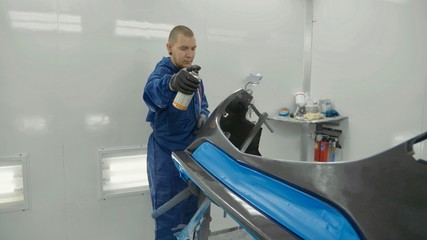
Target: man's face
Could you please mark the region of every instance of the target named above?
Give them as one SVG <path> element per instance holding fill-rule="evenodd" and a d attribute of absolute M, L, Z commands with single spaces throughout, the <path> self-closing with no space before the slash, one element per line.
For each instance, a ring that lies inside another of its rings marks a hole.
<path fill-rule="evenodd" d="M 178 34 L 176 43 L 171 44 L 167 43 L 167 48 L 171 58 L 172 62 L 176 67 L 181 69 L 184 68 L 191 66 L 195 56 L 196 50 L 196 41 L 195 37 L 187 37 L 182 34 Z"/>

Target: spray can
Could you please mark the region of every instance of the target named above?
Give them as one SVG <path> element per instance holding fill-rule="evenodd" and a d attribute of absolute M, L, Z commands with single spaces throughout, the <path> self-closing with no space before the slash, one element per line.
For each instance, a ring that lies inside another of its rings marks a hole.
<path fill-rule="evenodd" d="M 190 94 L 185 94 L 181 92 L 178 92 L 173 102 L 173 106 L 178 109 L 183 111 L 187 110 L 188 105 L 191 101 L 194 95 L 194 93 Z M 200 81 L 200 77 L 198 73 L 201 68 L 201 67 L 197 65 L 193 65 L 189 67 L 185 70 L 188 72 L 194 77 Z"/>

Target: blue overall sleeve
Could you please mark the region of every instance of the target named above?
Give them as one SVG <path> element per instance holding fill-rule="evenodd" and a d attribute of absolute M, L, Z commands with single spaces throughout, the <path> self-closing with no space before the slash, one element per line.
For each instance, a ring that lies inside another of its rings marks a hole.
<path fill-rule="evenodd" d="M 173 74 L 169 69 L 162 67 L 156 68 L 154 72 L 150 75 L 147 81 L 144 91 L 143 98 L 149 108 L 150 111 L 155 112 L 168 106 L 168 105 L 172 100 L 176 93 L 170 90 L 169 86 L 169 82 Z"/>
<path fill-rule="evenodd" d="M 209 118 L 210 111 L 209 113 L 208 106 L 208 102 L 205 94 L 203 82 L 201 82 L 200 86 L 202 89 L 202 93 L 201 110 L 201 114 L 205 115 L 207 119 L 208 116 Z"/>

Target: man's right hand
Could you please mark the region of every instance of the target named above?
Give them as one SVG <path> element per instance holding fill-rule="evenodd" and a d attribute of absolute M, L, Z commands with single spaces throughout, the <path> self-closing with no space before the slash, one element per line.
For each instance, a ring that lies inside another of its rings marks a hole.
<path fill-rule="evenodd" d="M 173 75 L 170 81 L 170 87 L 172 91 L 178 91 L 188 95 L 193 93 L 196 92 L 199 86 L 199 80 L 192 76 L 191 74 L 184 70 L 180 70 L 177 74 Z"/>

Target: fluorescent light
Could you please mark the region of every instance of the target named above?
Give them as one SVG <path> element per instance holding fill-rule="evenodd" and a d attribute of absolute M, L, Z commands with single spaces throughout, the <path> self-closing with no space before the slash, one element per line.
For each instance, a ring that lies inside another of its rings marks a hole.
<path fill-rule="evenodd" d="M 125 174 L 127 175 L 121 174 L 123 175 L 112 175 L 110 178 L 110 183 L 113 184 L 123 184 L 136 183 L 141 182 L 145 180 L 143 176 L 140 175 L 142 174 Z"/>
<path fill-rule="evenodd" d="M 15 191 L 14 176 L 13 168 L 11 167 L 0 167 L 0 194 L 12 193 Z"/>
<path fill-rule="evenodd" d="M 0 194 L 12 193 L 14 192 L 15 186 L 13 185 L 0 185 Z"/>
<path fill-rule="evenodd" d="M 19 155 L 8 157 L 0 157 L 0 212 L 4 211 L 19 210 L 24 210 L 28 208 L 28 201 L 27 172 L 26 161 L 27 154 L 19 154 Z"/>
<path fill-rule="evenodd" d="M 99 150 L 99 158 L 100 188 L 100 195 L 101 199 L 105 199 L 114 196 L 134 194 L 140 194 L 144 192 L 148 189 L 148 179 L 146 171 L 146 147 L 121 147 L 123 148 L 105 149 Z"/>
<path fill-rule="evenodd" d="M 0 167 L 0 183 L 7 181 L 11 181 L 13 178 L 13 174 L 14 174 L 13 172 L 9 170 L 10 171 L 5 171 L 5 167 Z"/>

